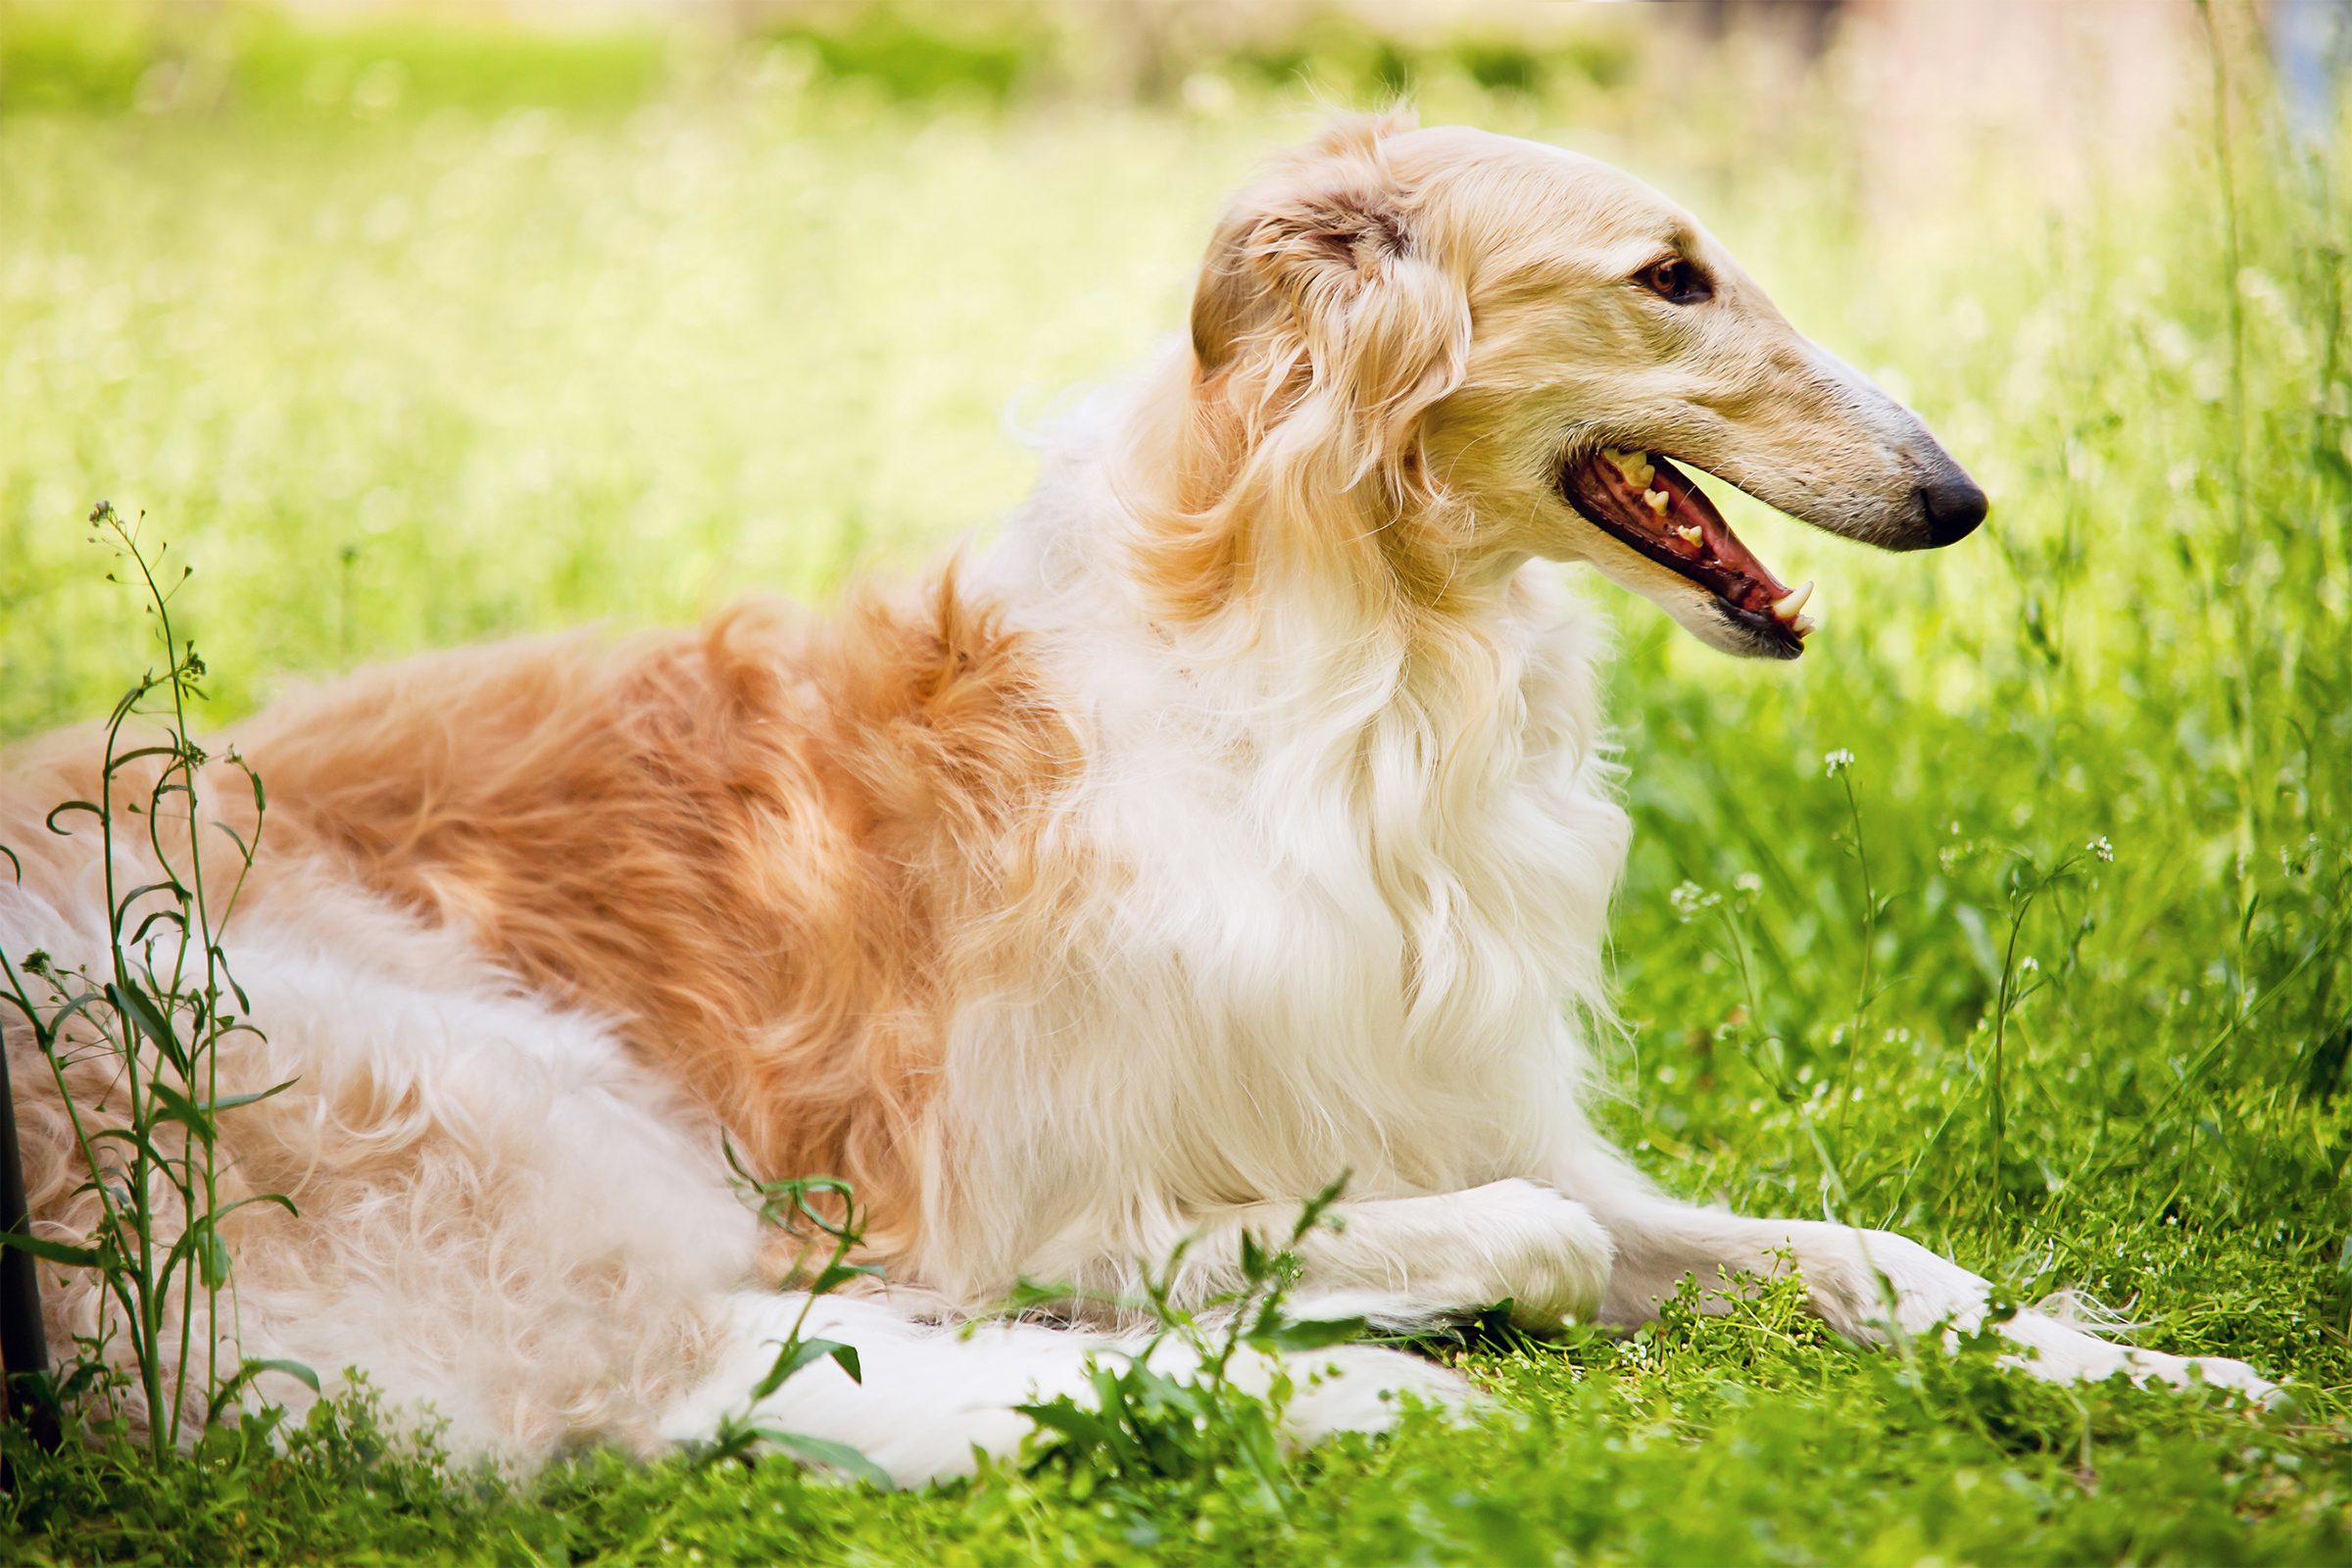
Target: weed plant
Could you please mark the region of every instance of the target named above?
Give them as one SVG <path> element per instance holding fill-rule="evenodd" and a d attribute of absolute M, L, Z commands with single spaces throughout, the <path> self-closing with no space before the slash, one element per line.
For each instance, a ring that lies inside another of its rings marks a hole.
<path fill-rule="evenodd" d="M 1039 1429 L 1023 1459 L 1029 1469 L 1057 1468 L 1113 1491 L 1152 1495 L 1172 1487 L 1247 1496 L 1251 1506 L 1273 1519 L 1295 1498 L 1298 1484 L 1284 1456 L 1279 1424 L 1296 1389 L 1285 1352 L 1310 1352 L 1356 1339 L 1366 1330 L 1363 1318 L 1308 1319 L 1292 1316 L 1285 1306 L 1299 1270 L 1298 1248 L 1314 1230 L 1338 1223 L 1329 1213 L 1344 1188 L 1344 1177 L 1304 1203 L 1288 1236 L 1271 1246 L 1245 1228 L 1239 1239 L 1235 1285 L 1187 1306 L 1175 1295 L 1194 1244 L 1182 1241 L 1143 1281 L 1142 1298 L 1110 1302 L 1126 1314 L 1145 1314 L 1152 1328 L 1135 1349 L 1104 1349 L 1094 1358 L 1085 1391 L 1019 1406 Z M 1012 1305 L 1064 1305 L 1078 1298 L 1069 1287 L 1031 1284 L 1021 1291 Z M 1262 1394 L 1241 1379 L 1241 1356 L 1263 1356 L 1269 1377 Z M 1178 1347 L 1182 1364 L 1163 1370 L 1150 1364 L 1170 1344 Z"/>
<path fill-rule="evenodd" d="M 62 1379 L 31 1378 L 11 1393 L 53 1408 L 89 1406 L 143 1430 L 151 1462 L 165 1464 L 182 1431 L 220 1422 L 255 1377 L 273 1370 L 319 1387 L 312 1369 L 280 1358 L 221 1358 L 221 1326 L 234 1320 L 221 1306 L 233 1277 L 223 1223 L 255 1202 L 294 1208 L 282 1194 L 220 1198 L 218 1151 L 221 1116 L 291 1087 L 222 1095 L 219 1059 L 237 1035 L 255 1032 L 222 944 L 257 845 L 267 802 L 258 776 L 231 751 L 217 765 L 191 732 L 191 710 L 207 668 L 198 650 L 173 628 L 172 600 L 189 575 L 158 580 L 167 548 L 143 546 L 138 526 L 101 501 L 88 517 L 133 577 L 165 658 L 116 702 L 106 722 L 98 798 L 61 802 L 46 817 L 50 832 L 94 834 L 104 876 L 109 938 L 104 964 L 82 968 L 41 951 L 0 956 L 0 1004 L 19 1016 L 66 1109 L 87 1178 L 73 1196 L 95 1200 L 86 1239 L 71 1242 L 15 1231 L 0 1232 L 0 1244 L 54 1265 L 96 1272 L 108 1301 L 95 1334 L 78 1345 Z M 246 831 L 205 812 L 204 793 L 225 770 L 251 791 L 253 811 Z M 206 872 L 206 828 L 225 840 L 228 870 Z M 0 846 L 12 875 L 23 865 L 15 850 Z M 112 1356 L 109 1342 L 120 1334 L 127 1356 Z M 136 1389 L 135 1400 L 120 1399 L 123 1379 Z"/>
<path fill-rule="evenodd" d="M 878 1266 L 851 1260 L 864 1240 L 862 1216 L 850 1184 L 830 1177 L 761 1179 L 748 1170 L 730 1145 L 724 1152 L 736 1179 L 756 1196 L 761 1222 L 776 1226 L 799 1244 L 799 1251 L 783 1275 L 783 1288 L 806 1292 L 800 1311 L 781 1342 L 770 1368 L 747 1392 L 744 1408 L 724 1416 L 711 1442 L 700 1453 L 703 1462 L 745 1461 L 758 1446 L 779 1450 L 800 1461 L 887 1488 L 891 1479 L 853 1446 L 776 1427 L 760 1417 L 758 1406 L 803 1371 L 829 1358 L 854 1382 L 862 1382 L 862 1366 L 856 1347 L 806 1333 L 810 1311 L 822 1297 L 862 1276 L 879 1277 Z M 806 1265 L 820 1250 L 824 1260 L 812 1271 Z"/>

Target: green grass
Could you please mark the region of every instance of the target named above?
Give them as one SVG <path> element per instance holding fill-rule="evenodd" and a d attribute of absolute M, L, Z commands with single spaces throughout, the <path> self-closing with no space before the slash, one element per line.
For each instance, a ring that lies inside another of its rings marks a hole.
<path fill-rule="evenodd" d="M 2032 1387 L 1984 1363 L 1860 1356 L 1824 1341 L 1781 1296 L 1722 1323 L 1678 1316 L 1636 1341 L 1471 1352 L 1495 1403 L 1465 1431 L 1416 1415 L 1393 1441 L 1342 1443 L 1299 1459 L 1285 1490 L 1058 1467 L 890 1497 L 760 1469 L 582 1459 L 519 1493 L 382 1451 L 362 1412 L 333 1412 L 283 1460 L 231 1434 L 192 1468 L 112 1473 L 28 1460 L 9 1557 L 793 1557 L 832 1561 L 1203 1560 L 2315 1561 L 2352 1556 L 2352 354 L 2341 240 L 2352 203 L 2276 149 L 2249 100 L 2222 135 L 2204 99 L 2161 147 L 2074 180 L 1995 137 L 1926 191 L 1873 172 L 1834 77 L 1764 124 L 1707 90 L 1663 123 L 1645 106 L 1669 62 L 1620 43 L 1539 70 L 1421 67 L 1425 114 L 1563 139 L 1632 164 L 1690 201 L 1804 327 L 1910 398 L 1995 497 L 1986 532 L 1937 557 L 1876 556 L 1734 505 L 1734 519 L 1789 580 L 1820 578 L 1826 628 L 1796 667 L 1727 662 L 1603 589 L 1624 642 L 1616 683 L 1639 842 L 1615 929 L 1626 1017 L 1607 1121 L 1677 1191 L 1740 1206 L 1899 1227 L 2029 1298 L 2073 1286 L 2132 1314 L 2153 1348 L 2236 1354 L 2298 1388 L 2295 1409 L 2258 1418 L 2219 1398 Z M 81 521 L 96 497 L 147 511 L 201 570 L 175 609 L 213 666 L 217 718 L 262 702 L 280 676 L 531 626 L 686 618 L 754 585 L 822 598 L 860 562 L 907 563 L 1016 501 L 1032 467 L 998 412 L 1121 367 L 1181 321 L 1191 267 L 1221 193 L 1305 120 L 1272 66 L 1241 61 L 1213 111 L 876 85 L 866 43 L 686 55 L 658 42 L 498 42 L 500 71 L 447 38 L 267 39 L 229 57 L 232 92 L 174 106 L 134 37 L 112 54 L 55 27 L 0 40 L 0 736 L 99 713 L 149 656 Z"/>

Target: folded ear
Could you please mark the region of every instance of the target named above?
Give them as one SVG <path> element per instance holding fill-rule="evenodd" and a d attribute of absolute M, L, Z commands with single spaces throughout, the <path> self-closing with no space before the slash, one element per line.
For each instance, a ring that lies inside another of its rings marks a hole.
<path fill-rule="evenodd" d="M 1204 370 L 1221 368 L 1248 335 L 1285 326 L 1302 327 L 1309 314 L 1340 305 L 1406 255 L 1410 242 L 1400 199 L 1380 184 L 1356 180 L 1304 183 L 1300 188 L 1250 192 L 1226 215 L 1214 236 L 1198 284 L 1191 319 L 1195 353 Z"/>
<path fill-rule="evenodd" d="M 1413 192 L 1400 185 L 1379 148 L 1395 122 L 1349 121 L 1240 196 L 1219 225 L 1199 279 L 1192 316 L 1193 348 L 1202 377 L 1231 371 L 1266 403 L 1296 404 L 1325 393 L 1359 427 L 1360 457 L 1370 463 L 1395 453 L 1395 442 L 1417 415 L 1459 380 L 1470 340 L 1466 293 L 1445 267 Z"/>

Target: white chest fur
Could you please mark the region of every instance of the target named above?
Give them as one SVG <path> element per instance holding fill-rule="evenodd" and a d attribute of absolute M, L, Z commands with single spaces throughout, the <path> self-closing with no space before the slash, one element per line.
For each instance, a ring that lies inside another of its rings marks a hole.
<path fill-rule="evenodd" d="M 1079 582 L 1028 587 L 1027 614 L 1081 720 L 1087 768 L 1058 828 L 1102 873 L 1080 917 L 1047 950 L 1023 994 L 975 999 L 954 1027 L 949 1075 L 950 1122 L 966 1187 L 957 1253 L 989 1272 L 1046 1272 L 1110 1251 L 1152 1255 L 1200 1215 L 1269 1198 L 1307 1196 L 1346 1171 L 1355 1196 L 1449 1191 L 1528 1170 L 1583 1134 L 1581 1013 L 1603 1011 L 1602 924 L 1627 845 L 1627 820 L 1614 800 L 1592 666 L 1601 630 L 1543 566 L 1531 566 L 1439 646 L 1362 635 L 1309 603 L 1274 607 L 1244 649 L 1178 640 Z"/>

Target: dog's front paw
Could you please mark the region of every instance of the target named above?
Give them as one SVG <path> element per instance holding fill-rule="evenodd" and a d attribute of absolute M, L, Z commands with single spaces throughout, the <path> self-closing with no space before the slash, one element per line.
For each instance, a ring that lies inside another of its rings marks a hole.
<path fill-rule="evenodd" d="M 2283 1391 L 2245 1362 L 2231 1358 L 2212 1355 L 2180 1356 L 2132 1348 L 2124 1352 L 2126 1367 L 2135 1382 L 2152 1382 L 2186 1388 L 2199 1384 L 2233 1390 L 2256 1403 L 2271 1404 L 2284 1398 Z"/>
<path fill-rule="evenodd" d="M 1597 1312 L 1608 1283 L 1613 1248 L 1610 1238 L 1585 1204 L 1538 1183 L 1510 1178 L 1460 1195 L 1460 1239 L 1479 1262 L 1451 1290 L 1465 1308 L 1510 1299 L 1512 1321 L 1525 1329 L 1556 1329 L 1569 1318 L 1588 1319 Z"/>
<path fill-rule="evenodd" d="M 2189 1388 L 2200 1385 L 2230 1389 L 2256 1402 L 2271 1403 L 2282 1396 L 2278 1387 L 2242 1361 L 2218 1355 L 2180 1356 L 2117 1344 L 2034 1313 L 2022 1313 L 2002 1327 L 2004 1336 L 2024 1348 L 2018 1364 L 2036 1376 L 2059 1382 L 2101 1381 L 2121 1372 L 2135 1383 Z"/>

